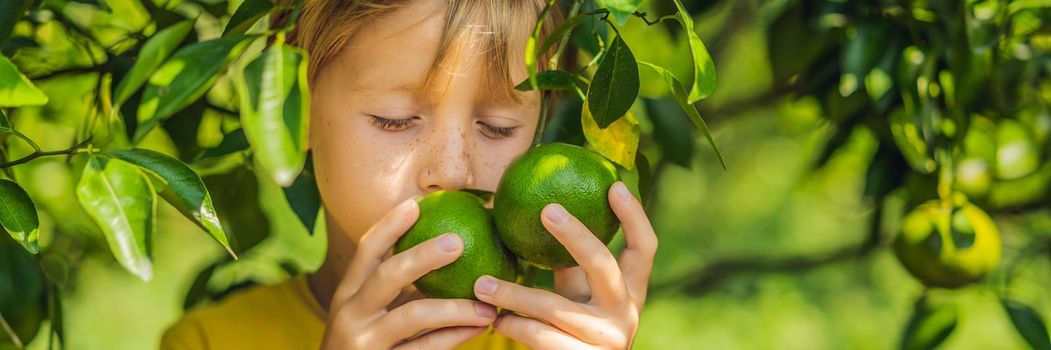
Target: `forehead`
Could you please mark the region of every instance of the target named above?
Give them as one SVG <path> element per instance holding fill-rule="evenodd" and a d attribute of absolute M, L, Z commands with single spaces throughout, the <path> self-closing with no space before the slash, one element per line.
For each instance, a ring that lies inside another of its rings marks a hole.
<path fill-rule="evenodd" d="M 461 28 L 448 28 L 447 8 L 442 1 L 409 1 L 398 9 L 373 19 L 352 36 L 347 46 L 339 55 L 338 61 L 342 61 L 347 87 L 352 91 L 366 95 L 393 92 L 409 94 L 434 101 L 443 97 L 444 87 L 451 79 L 468 79 L 482 83 L 478 88 L 479 101 L 504 103 L 533 100 L 522 98 L 531 95 L 514 90 L 513 84 L 526 78 L 524 62 L 524 46 L 532 28 L 524 26 L 504 26 L 513 29 L 505 35 L 508 40 L 492 45 L 486 35 L 495 35 L 488 24 L 470 22 Z M 446 47 L 441 47 L 444 36 L 453 29 L 462 34 L 454 36 Z M 491 64 L 494 59 L 502 59 L 506 64 Z M 494 53 L 505 57 L 493 57 Z"/>

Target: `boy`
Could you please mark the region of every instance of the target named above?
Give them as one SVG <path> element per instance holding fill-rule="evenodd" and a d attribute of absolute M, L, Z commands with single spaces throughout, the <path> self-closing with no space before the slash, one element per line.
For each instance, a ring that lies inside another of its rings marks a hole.
<path fill-rule="evenodd" d="M 609 191 L 610 204 L 621 221 L 628 244 L 618 262 L 600 241 L 557 203 L 546 206 L 541 221 L 570 252 L 581 266 L 555 271 L 555 294 L 483 276 L 474 283 L 478 300 L 423 298 L 410 284 L 420 276 L 456 260 L 463 248 L 459 236 L 447 233 L 397 255 L 390 255 L 392 245 L 416 220 L 420 212 L 414 198 L 438 190 L 474 188 L 494 191 L 508 163 L 529 149 L 538 120 L 541 96 L 536 91 L 516 92 L 511 86 L 525 79 L 524 47 L 546 0 L 420 0 L 398 1 L 356 0 L 307 0 L 292 41 L 310 53 L 309 71 L 312 94 L 310 142 L 318 184 L 326 210 L 329 243 L 326 260 L 318 272 L 274 286 L 263 286 L 232 296 L 214 306 L 191 312 L 164 335 L 162 349 L 521 349 L 629 349 L 638 325 L 657 240 L 641 206 L 619 181 Z M 515 311 L 497 318 L 496 306 Z M 556 13 L 546 29 L 558 26 Z"/>

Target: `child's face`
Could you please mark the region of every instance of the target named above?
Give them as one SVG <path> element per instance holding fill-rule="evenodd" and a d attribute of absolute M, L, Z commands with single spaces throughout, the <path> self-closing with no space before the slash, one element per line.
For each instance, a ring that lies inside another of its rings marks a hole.
<path fill-rule="evenodd" d="M 314 82 L 310 143 L 319 187 L 330 221 L 340 227 L 329 227 L 330 235 L 345 235 L 354 242 L 389 209 L 406 198 L 443 189 L 474 188 L 495 191 L 501 175 L 512 160 L 529 148 L 537 124 L 540 98 L 537 92 L 526 92 L 520 102 L 493 101 L 485 83 L 486 74 L 501 72 L 485 72 L 488 53 L 471 48 L 469 40 L 451 45 L 464 44 L 459 52 L 451 49 L 436 74 L 433 88 L 417 96 L 416 90 L 422 86 L 438 50 L 445 18 L 443 1 L 410 1 L 402 7 L 369 23 L 356 33 L 347 47 L 322 68 Z M 529 32 L 512 33 L 508 44 L 512 82 L 526 79 L 523 48 Z"/>

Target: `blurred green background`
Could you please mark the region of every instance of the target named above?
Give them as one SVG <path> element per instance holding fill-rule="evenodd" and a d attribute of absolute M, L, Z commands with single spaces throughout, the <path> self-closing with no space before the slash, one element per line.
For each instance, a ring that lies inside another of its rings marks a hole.
<path fill-rule="evenodd" d="M 881 203 L 866 196 L 866 177 L 881 138 L 869 128 L 853 128 L 832 151 L 825 150 L 841 127 L 820 98 L 807 94 L 775 94 L 780 84 L 774 69 L 768 45 L 773 10 L 796 3 L 789 1 L 687 1 L 718 70 L 719 86 L 715 94 L 698 105 L 728 163 L 724 171 L 704 138 L 690 132 L 679 165 L 662 161 L 652 169 L 656 185 L 647 209 L 661 241 L 654 268 L 650 294 L 636 341 L 637 349 L 753 348 L 800 349 L 838 348 L 881 349 L 898 347 L 919 296 L 957 306 L 958 325 L 941 347 L 955 349 L 1024 349 L 1029 347 L 999 303 L 1002 295 L 1024 302 L 1045 318 L 1051 316 L 1051 196 L 1038 196 L 1021 209 L 989 210 L 1000 230 L 1004 251 L 999 268 L 979 283 L 953 290 L 927 289 L 901 266 L 888 244 L 897 232 L 886 224 L 871 246 L 870 224 L 880 204 L 889 223 L 906 208 L 906 200 L 894 191 Z M 164 330 L 183 314 L 186 297 L 202 270 L 224 260 L 225 252 L 210 237 L 167 204 L 161 204 L 153 246 L 154 278 L 146 284 L 121 268 L 111 256 L 100 233 L 73 196 L 78 175 L 64 157 L 45 157 L 12 169 L 41 211 L 41 254 L 38 259 L 47 277 L 59 287 L 67 349 L 155 349 Z M 117 51 L 140 38 L 126 35 L 150 27 L 148 10 L 132 0 L 78 1 L 48 0 L 46 8 L 63 9 L 36 11 L 31 35 L 38 45 L 19 49 L 12 59 L 52 100 L 46 106 L 20 108 L 10 117 L 18 129 L 47 149 L 64 149 L 82 132 L 84 115 L 90 115 L 100 82 L 97 74 L 64 73 L 60 67 L 82 67 L 108 59 L 105 51 L 80 45 L 62 22 L 71 22 Z M 220 264 L 205 287 L 213 298 L 250 283 L 276 283 L 295 273 L 316 269 L 324 258 L 324 226 L 309 235 L 276 185 L 261 175 L 254 184 L 266 221 L 251 228 L 269 233 L 237 262 Z M 683 36 L 671 29 L 655 32 L 633 19 L 620 31 L 638 59 L 666 65 L 679 76 L 689 76 L 689 49 Z M 195 140 L 200 148 L 215 148 L 236 125 L 236 116 L 223 112 L 237 107 L 227 77 L 206 95 L 213 108 L 203 110 Z M 639 151 L 652 160 L 668 157 L 657 138 L 673 121 L 653 122 L 666 89 L 660 80 L 643 71 L 641 95 L 650 102 L 635 105 L 644 135 Z M 200 16 L 195 27 L 201 39 L 218 37 L 225 14 L 234 12 L 240 1 L 186 1 L 163 5 L 186 17 Z M 176 155 L 186 149 L 173 134 L 176 125 L 153 131 L 140 146 Z M 26 348 L 48 349 L 49 321 Z M 648 0 L 641 9 L 661 15 L 668 7 Z M 8 140 L 8 154 L 26 154 L 31 148 Z M 15 27 L 15 34 L 30 35 L 30 25 L 24 22 Z M 839 65 L 838 58 L 818 59 L 817 65 Z M 800 55 L 810 37 L 799 36 Z M 1049 145 L 1040 166 L 1047 169 Z M 821 167 L 814 164 L 827 154 L 830 158 Z M 113 9 L 112 14 L 99 9 L 99 2 Z M 1040 25 L 1046 41 L 1048 21 Z M 1045 103 L 1051 93 L 1043 81 Z M 1048 193 L 1046 175 L 1040 191 Z M 225 181 L 217 175 L 204 181 Z"/>

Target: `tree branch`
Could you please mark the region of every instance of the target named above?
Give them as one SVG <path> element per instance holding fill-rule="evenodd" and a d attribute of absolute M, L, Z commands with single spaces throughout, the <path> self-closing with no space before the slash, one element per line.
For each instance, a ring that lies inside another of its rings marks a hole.
<path fill-rule="evenodd" d="M 844 247 L 820 256 L 814 256 L 807 254 L 803 254 L 796 256 L 772 258 L 763 256 L 731 258 L 713 263 L 688 274 L 696 277 L 682 279 L 678 281 L 659 284 L 655 284 L 651 287 L 654 293 L 678 290 L 688 295 L 699 295 L 707 293 L 729 278 L 749 274 L 759 274 L 785 272 L 802 272 L 854 258 L 862 258 L 873 252 L 878 245 L 873 245 L 867 241 L 860 244 Z"/>
<path fill-rule="evenodd" d="M 821 255 L 806 254 L 784 257 L 754 256 L 750 257 L 737 257 L 715 262 L 685 274 L 684 277 L 671 279 L 667 282 L 651 285 L 651 290 L 654 294 L 674 292 L 678 291 L 691 296 L 701 295 L 711 291 L 729 278 L 750 274 L 758 274 L 788 272 L 802 272 L 855 258 L 863 258 L 885 244 L 881 229 L 880 219 L 882 215 L 882 209 L 878 207 L 872 215 L 869 234 L 864 241 L 834 250 Z"/>
<path fill-rule="evenodd" d="M 0 168 L 7 168 L 26 163 L 40 157 L 58 155 L 71 155 L 83 148 L 90 142 L 90 138 L 88 138 L 67 149 L 50 151 L 35 151 L 21 158 L 8 162 L 0 163 Z"/>

